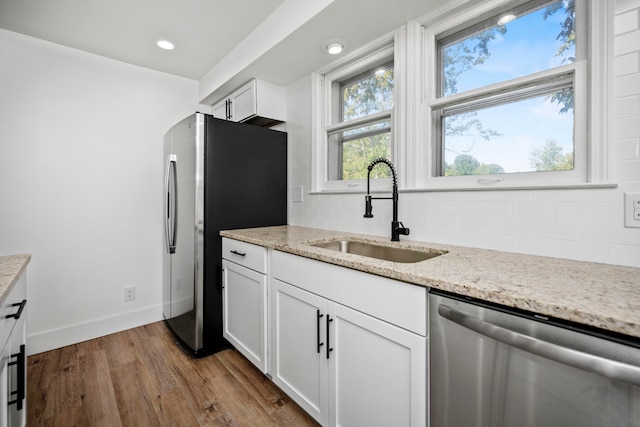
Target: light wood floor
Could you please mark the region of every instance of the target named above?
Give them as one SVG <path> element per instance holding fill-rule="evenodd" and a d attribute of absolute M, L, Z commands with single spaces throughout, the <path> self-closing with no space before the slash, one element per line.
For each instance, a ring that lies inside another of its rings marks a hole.
<path fill-rule="evenodd" d="M 164 324 L 160 322 L 28 357 L 27 425 L 60 426 L 181 426 L 317 426 L 315 422 L 268 379 L 235 350 L 227 350 L 199 359 L 193 359 L 184 353 Z"/>

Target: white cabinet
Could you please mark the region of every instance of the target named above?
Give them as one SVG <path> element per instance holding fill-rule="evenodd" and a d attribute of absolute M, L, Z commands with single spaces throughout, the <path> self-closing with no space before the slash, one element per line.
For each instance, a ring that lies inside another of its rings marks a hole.
<path fill-rule="evenodd" d="M 13 427 L 26 426 L 26 309 L 26 273 L 23 273 L 17 281 L 3 303 L 0 307 L 0 345 L 2 349 L 0 353 L 0 427 L 8 426 Z"/>
<path fill-rule="evenodd" d="M 234 347 L 263 372 L 267 373 L 267 262 L 267 248 L 233 240 L 223 239 L 223 335 Z"/>
<path fill-rule="evenodd" d="M 213 105 L 212 113 L 214 117 L 237 122 L 246 122 L 258 125 L 265 126 L 286 121 L 286 93 L 283 87 L 262 80 L 254 79 Z"/>
<path fill-rule="evenodd" d="M 272 315 L 271 372 L 274 382 L 321 424 L 327 426 L 350 425 L 385 426 L 426 426 L 427 358 L 426 316 L 427 292 L 424 288 L 275 251 L 272 258 Z"/>

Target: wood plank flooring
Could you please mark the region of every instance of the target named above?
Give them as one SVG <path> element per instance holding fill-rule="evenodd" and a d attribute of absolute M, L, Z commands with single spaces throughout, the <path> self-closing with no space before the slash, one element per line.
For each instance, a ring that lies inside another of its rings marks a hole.
<path fill-rule="evenodd" d="M 27 406 L 27 426 L 136 426 L 318 426 L 316 422 L 293 402 L 266 377 L 235 350 L 230 349 L 199 359 L 190 358 L 176 342 L 166 325 L 160 322 L 28 357 Z"/>

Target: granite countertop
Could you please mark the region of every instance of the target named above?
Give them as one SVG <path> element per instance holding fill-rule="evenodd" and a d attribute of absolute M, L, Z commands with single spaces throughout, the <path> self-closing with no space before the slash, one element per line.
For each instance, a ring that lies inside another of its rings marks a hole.
<path fill-rule="evenodd" d="M 542 314 L 640 338 L 640 269 L 636 268 L 455 246 L 411 241 L 392 242 L 382 237 L 293 226 L 279 226 L 221 231 L 221 236 L 250 243 L 390 278 Z M 410 249 L 428 249 L 447 252 L 429 260 L 408 264 L 391 262 L 310 246 L 310 244 L 344 238 Z"/>
<path fill-rule="evenodd" d="M 31 256 L 27 254 L 18 255 L 0 256 L 0 304 L 4 302 L 5 299 L 19 278 L 26 268 L 31 258 Z"/>

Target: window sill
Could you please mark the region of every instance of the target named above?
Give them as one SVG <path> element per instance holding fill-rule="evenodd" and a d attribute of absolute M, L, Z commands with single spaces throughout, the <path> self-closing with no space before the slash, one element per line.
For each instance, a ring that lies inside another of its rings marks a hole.
<path fill-rule="evenodd" d="M 511 191 L 534 190 L 561 190 L 584 189 L 608 189 L 617 188 L 619 184 L 611 182 L 612 183 L 593 183 L 546 185 L 530 186 L 494 187 L 490 186 L 476 187 L 451 187 L 423 188 L 399 189 L 400 193 L 438 192 L 479 191 Z M 354 188 L 352 189 L 330 190 L 310 191 L 309 195 L 351 194 L 367 193 L 363 188 Z M 387 189 L 376 189 L 371 191 L 371 193 L 381 193 L 390 192 L 391 188 Z"/>

